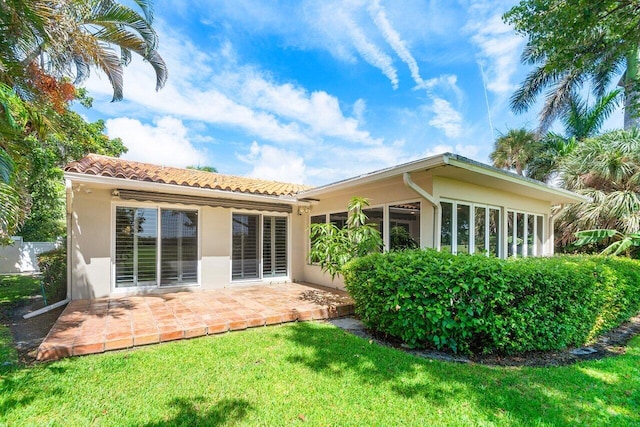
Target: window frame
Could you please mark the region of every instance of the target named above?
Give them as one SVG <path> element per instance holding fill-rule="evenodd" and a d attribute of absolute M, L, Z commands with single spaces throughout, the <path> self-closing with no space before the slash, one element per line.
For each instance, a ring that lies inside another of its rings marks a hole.
<path fill-rule="evenodd" d="M 514 258 L 539 257 L 547 255 L 546 243 L 547 237 L 546 233 L 547 229 L 546 215 L 544 214 L 533 212 L 514 209 L 507 209 L 507 222 L 512 213 L 514 218 L 512 229 L 514 234 L 511 245 L 507 242 L 510 236 L 507 226 L 506 233 L 506 237 L 507 245 L 510 246 L 512 253 L 510 257 Z M 518 255 L 517 240 L 517 235 L 518 219 L 517 221 L 518 214 L 523 214 L 524 230 L 522 249 L 522 255 Z M 529 255 L 528 240 L 528 218 L 533 216 L 533 237 L 532 241 L 534 246 L 533 255 Z M 538 248 L 538 219 L 540 216 L 542 220 L 542 232 L 540 244 L 540 248 Z M 507 251 L 507 258 L 509 256 Z"/>
<path fill-rule="evenodd" d="M 193 205 L 177 205 L 169 203 L 140 202 L 136 201 L 117 200 L 113 200 L 111 203 L 110 226 L 111 224 L 110 237 L 110 286 L 112 294 L 124 294 L 139 291 L 159 290 L 163 289 L 182 288 L 200 287 L 202 283 L 201 249 L 202 245 L 202 207 Z M 117 207 L 155 209 L 157 213 L 156 234 L 156 283 L 153 285 L 122 287 L 116 287 L 116 229 Z M 196 267 L 197 278 L 196 282 L 192 283 L 175 284 L 161 285 L 162 281 L 162 270 L 161 272 L 162 253 L 161 230 L 162 226 L 161 209 L 167 209 L 179 211 L 195 211 L 197 215 L 197 269 Z"/>
<path fill-rule="evenodd" d="M 470 201 L 441 198 L 440 203 L 448 203 L 452 205 L 451 236 L 451 254 L 458 254 L 457 208 L 459 204 L 469 207 L 469 225 L 468 248 L 470 249 L 467 253 L 472 254 L 476 254 L 476 237 L 475 232 L 476 208 L 484 208 L 484 244 L 486 256 L 493 256 L 490 252 L 490 229 L 489 225 L 490 211 L 495 209 L 498 213 L 497 217 L 499 220 L 497 227 L 498 258 L 504 257 L 504 248 L 502 243 L 503 227 L 503 220 L 502 215 L 503 209 L 499 206 L 489 204 L 470 202 Z M 443 209 L 439 209 L 439 219 L 440 227 L 437 238 L 438 244 L 437 250 L 441 251 L 442 222 Z"/>

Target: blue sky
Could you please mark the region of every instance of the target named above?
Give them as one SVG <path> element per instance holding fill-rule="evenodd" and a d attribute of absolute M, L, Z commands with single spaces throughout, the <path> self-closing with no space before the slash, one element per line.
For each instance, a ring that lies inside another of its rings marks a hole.
<path fill-rule="evenodd" d="M 150 66 L 137 59 L 124 70 L 125 101 L 111 104 L 111 89 L 105 76 L 95 72 L 85 84 L 94 100 L 93 109 L 79 111 L 91 120 L 105 119 L 109 136 L 122 138 L 129 151 L 124 158 L 180 167 L 190 165 L 213 166 L 223 173 L 318 185 L 449 150 L 486 163 L 496 135 L 516 126 L 535 127 L 537 110 L 516 117 L 509 109 L 508 98 L 529 70 L 518 61 L 525 41 L 502 22 L 501 17 L 516 1 L 484 0 L 347 0 L 259 1 L 255 0 L 203 1 L 156 0 L 154 25 L 160 36 L 159 50 L 169 67 L 169 79 L 164 90 L 154 92 L 155 77 Z M 609 128 L 621 121 L 621 113 L 609 120 Z"/>

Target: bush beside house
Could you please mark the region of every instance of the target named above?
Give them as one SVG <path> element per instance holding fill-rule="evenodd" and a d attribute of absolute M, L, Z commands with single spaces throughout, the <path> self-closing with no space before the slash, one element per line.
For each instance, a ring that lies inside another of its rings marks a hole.
<path fill-rule="evenodd" d="M 618 325 L 640 311 L 640 262 L 623 258 L 584 256 L 568 256 L 504 260 L 482 256 L 454 255 L 433 250 L 412 250 L 407 251 L 373 254 L 353 260 L 343 268 L 346 288 L 355 300 L 356 311 L 368 327 L 400 339 L 409 345 L 433 347 L 461 352 L 512 353 L 539 350 L 555 350 L 584 344 L 601 333 Z"/>
<path fill-rule="evenodd" d="M 49 303 L 60 301 L 66 299 L 67 287 L 67 268 L 66 249 L 64 246 L 38 255 L 38 264 Z"/>

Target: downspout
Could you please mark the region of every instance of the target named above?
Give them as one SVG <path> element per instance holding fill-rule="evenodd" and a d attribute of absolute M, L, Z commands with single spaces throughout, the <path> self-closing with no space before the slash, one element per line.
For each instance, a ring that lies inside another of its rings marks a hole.
<path fill-rule="evenodd" d="M 568 209 L 572 205 L 566 204 L 560 204 L 559 208 L 554 214 L 550 215 L 549 220 L 549 224 L 551 236 L 553 236 L 550 247 L 549 255 L 553 255 L 555 251 L 555 219 Z"/>
<path fill-rule="evenodd" d="M 66 200 L 66 223 L 67 227 L 66 246 L 67 268 L 66 276 L 67 280 L 67 287 L 66 298 L 63 300 L 26 314 L 23 317 L 25 320 L 48 312 L 64 305 L 65 305 L 71 301 L 71 246 L 72 242 L 71 233 L 72 205 L 73 195 L 71 181 L 67 179 L 65 180 Z"/>
<path fill-rule="evenodd" d="M 440 215 L 440 203 L 430 194 L 421 187 L 416 184 L 411 178 L 410 173 L 406 172 L 403 175 L 403 180 L 404 184 L 426 200 L 433 206 L 434 212 L 433 246 L 431 246 L 435 249 L 439 250 L 438 245 L 437 235 L 438 235 L 437 231 L 439 227 Z"/>

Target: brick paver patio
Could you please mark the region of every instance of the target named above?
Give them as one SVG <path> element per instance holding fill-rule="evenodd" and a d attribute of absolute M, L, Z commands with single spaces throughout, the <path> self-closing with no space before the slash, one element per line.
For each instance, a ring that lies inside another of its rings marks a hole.
<path fill-rule="evenodd" d="M 38 349 L 37 360 L 53 360 L 70 356 L 83 355 L 180 339 L 189 338 L 287 322 L 326 319 L 353 314 L 353 302 L 346 292 L 313 285 L 286 283 L 201 291 L 172 293 L 87 300 L 75 300 L 70 302 Z"/>

